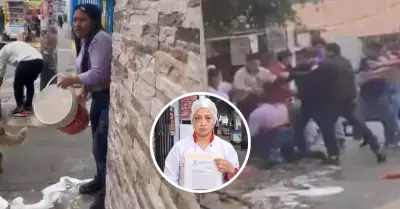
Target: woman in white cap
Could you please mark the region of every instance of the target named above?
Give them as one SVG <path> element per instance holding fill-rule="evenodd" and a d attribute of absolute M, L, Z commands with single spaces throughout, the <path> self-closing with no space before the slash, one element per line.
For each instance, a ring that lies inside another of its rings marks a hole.
<path fill-rule="evenodd" d="M 222 182 L 230 180 L 239 170 L 239 164 L 237 152 L 230 143 L 214 135 L 214 127 L 217 121 L 217 109 L 215 104 L 208 98 L 201 98 L 192 103 L 192 111 L 191 118 L 194 130 L 193 135 L 182 139 L 173 146 L 168 155 L 165 162 L 164 174 L 168 177 L 167 178 L 180 186 L 184 187 L 184 165 L 185 155 L 190 154 L 205 154 L 216 155 L 220 157 L 214 160 L 216 166 L 221 174 Z"/>

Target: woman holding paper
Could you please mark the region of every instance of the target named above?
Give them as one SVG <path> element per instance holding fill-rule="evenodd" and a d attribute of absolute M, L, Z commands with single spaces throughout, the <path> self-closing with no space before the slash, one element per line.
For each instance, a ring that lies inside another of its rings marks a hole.
<path fill-rule="evenodd" d="M 180 186 L 187 188 L 196 190 L 205 189 L 213 189 L 220 186 L 225 182 L 230 180 L 239 170 L 239 164 L 237 152 L 230 143 L 214 135 L 214 127 L 217 122 L 217 109 L 215 104 L 208 98 L 200 98 L 192 104 L 192 111 L 191 118 L 194 130 L 193 135 L 182 139 L 177 142 L 170 151 L 166 159 L 165 164 L 164 173 L 168 179 Z M 203 181 L 200 179 L 195 179 L 195 176 L 200 176 L 210 177 L 211 174 L 207 173 L 200 174 L 195 172 L 195 167 L 189 162 L 189 158 L 196 162 L 199 162 L 205 159 L 210 159 L 211 164 L 206 167 L 211 170 L 215 169 L 216 173 L 215 177 L 208 182 L 199 182 L 203 185 L 195 185 L 196 181 Z M 197 156 L 199 160 L 192 158 L 188 156 Z"/>

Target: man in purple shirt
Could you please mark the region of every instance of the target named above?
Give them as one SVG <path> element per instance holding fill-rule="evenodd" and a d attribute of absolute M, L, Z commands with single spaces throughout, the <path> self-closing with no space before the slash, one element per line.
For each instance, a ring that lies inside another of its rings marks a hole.
<path fill-rule="evenodd" d="M 110 74 L 112 54 L 112 37 L 102 30 L 101 21 L 101 12 L 96 5 L 88 4 L 83 4 L 76 7 L 74 15 L 74 32 L 77 39 L 77 53 L 76 66 L 78 70 L 78 75 L 72 75 L 63 77 L 59 84 L 62 88 L 66 88 L 75 84 L 80 84 L 85 86 L 78 95 L 81 103 L 90 91 L 92 100 L 90 111 L 90 118 L 93 141 L 93 153 L 96 163 L 97 173 L 92 181 L 81 186 L 79 190 L 81 194 L 97 194 L 95 200 L 89 209 L 105 209 L 105 185 L 108 132 L 108 121 L 110 94 L 109 92 L 110 82 Z"/>

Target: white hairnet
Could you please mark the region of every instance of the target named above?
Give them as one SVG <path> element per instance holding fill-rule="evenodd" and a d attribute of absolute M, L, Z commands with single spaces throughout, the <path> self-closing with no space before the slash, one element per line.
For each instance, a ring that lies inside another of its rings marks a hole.
<path fill-rule="evenodd" d="M 205 108 L 209 109 L 212 115 L 213 115 L 214 123 L 217 123 L 218 119 L 217 112 L 218 114 L 217 108 L 214 102 L 213 102 L 208 98 L 201 98 L 192 103 L 192 107 L 191 110 L 192 110 L 191 114 L 191 118 L 192 122 L 194 120 L 194 116 L 197 110 L 201 108 Z"/>

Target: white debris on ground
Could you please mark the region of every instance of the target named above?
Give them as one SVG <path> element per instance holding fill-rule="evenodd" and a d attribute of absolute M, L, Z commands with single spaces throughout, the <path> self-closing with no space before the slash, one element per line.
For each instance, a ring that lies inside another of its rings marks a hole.
<path fill-rule="evenodd" d="M 9 205 L 8 201 L 1 197 L 0 198 L 0 209 L 7 209 Z"/>
<path fill-rule="evenodd" d="M 280 205 L 286 208 L 294 208 L 298 207 L 303 208 L 310 208 L 310 206 L 299 201 L 299 198 L 304 197 L 314 197 L 332 195 L 339 194 L 345 190 L 341 187 L 323 185 L 325 186 L 319 186 L 313 185 L 313 182 L 319 181 L 318 182 L 331 179 L 327 176 L 341 168 L 335 167 L 332 166 L 325 170 L 310 173 L 305 175 L 301 175 L 296 177 L 292 179 L 286 180 L 281 181 L 273 185 L 260 189 L 258 189 L 244 195 L 242 197 L 257 206 L 261 206 L 258 204 L 262 204 L 272 198 L 278 199 L 279 205 Z"/>
<path fill-rule="evenodd" d="M 34 204 L 24 204 L 24 199 L 21 197 L 16 198 L 8 203 L 7 201 L 0 197 L 0 209 L 7 209 L 9 205 L 9 209 L 50 209 L 54 208 L 56 204 L 64 203 L 67 201 L 72 203 L 78 196 L 78 190 L 79 186 L 87 182 L 91 181 L 91 179 L 81 180 L 69 177 L 61 177 L 59 182 L 55 184 L 49 186 L 42 190 L 43 197 L 40 201 Z"/>

